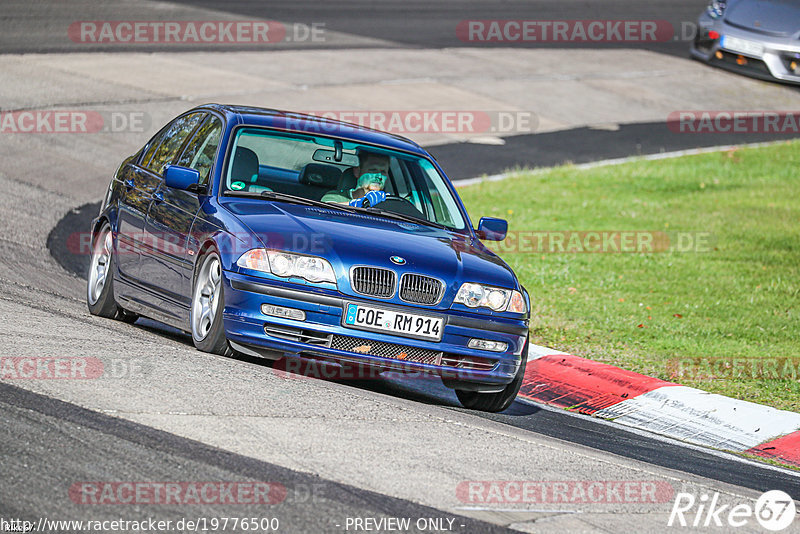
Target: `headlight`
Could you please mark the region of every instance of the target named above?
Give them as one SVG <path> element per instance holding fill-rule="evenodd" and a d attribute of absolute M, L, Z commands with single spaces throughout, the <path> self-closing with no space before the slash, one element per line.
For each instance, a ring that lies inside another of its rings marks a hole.
<path fill-rule="evenodd" d="M 707 8 L 707 13 L 711 18 L 716 19 L 722 17 L 727 6 L 727 0 L 712 0 Z"/>
<path fill-rule="evenodd" d="M 463 304 L 469 307 L 479 307 L 484 300 L 485 293 L 484 286 L 477 284 L 463 283 L 456 296 L 455 301 Z"/>
<path fill-rule="evenodd" d="M 271 273 L 277 276 L 286 278 L 299 277 L 312 282 L 336 282 L 336 278 L 332 267 L 328 261 L 319 257 L 302 255 L 278 251 L 262 249 L 253 249 L 243 254 L 237 261 L 237 265 L 241 267 Z"/>
<path fill-rule="evenodd" d="M 495 311 L 509 311 L 515 313 L 526 313 L 527 309 L 524 299 L 519 292 L 508 289 L 487 286 L 475 283 L 463 283 L 456 296 L 455 301 L 471 308 L 487 307 Z"/>
<path fill-rule="evenodd" d="M 335 282 L 335 276 L 332 268 L 329 262 L 321 258 L 309 256 L 294 256 L 294 261 L 293 270 L 294 274 L 312 282 Z M 270 254 L 270 262 L 273 258 L 286 257 L 286 254 L 274 252 Z"/>

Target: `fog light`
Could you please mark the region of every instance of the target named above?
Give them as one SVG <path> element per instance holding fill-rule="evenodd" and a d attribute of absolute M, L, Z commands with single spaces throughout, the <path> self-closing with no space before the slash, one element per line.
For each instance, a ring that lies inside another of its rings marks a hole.
<path fill-rule="evenodd" d="M 720 60 L 724 57 L 722 52 L 718 50 L 715 54 L 715 57 Z"/>
<path fill-rule="evenodd" d="M 306 317 L 305 312 L 302 310 L 285 307 L 271 305 L 269 304 L 262 304 L 261 308 L 262 314 L 273 316 L 297 320 L 304 321 Z"/>
<path fill-rule="evenodd" d="M 798 68 L 799 66 L 797 61 L 793 61 L 790 63 L 790 67 L 794 74 L 800 74 L 800 72 Z"/>
<path fill-rule="evenodd" d="M 508 345 L 506 342 L 495 341 L 491 340 L 486 340 L 474 338 L 468 342 L 468 347 L 473 349 L 484 350 L 495 352 L 503 352 L 507 349 Z"/>
<path fill-rule="evenodd" d="M 739 55 L 736 61 L 737 64 L 741 66 L 746 65 L 747 63 L 747 59 L 743 56 Z"/>

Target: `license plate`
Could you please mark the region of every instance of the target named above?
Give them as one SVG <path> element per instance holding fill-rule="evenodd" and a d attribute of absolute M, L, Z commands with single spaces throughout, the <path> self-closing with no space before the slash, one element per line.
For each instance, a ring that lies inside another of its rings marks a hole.
<path fill-rule="evenodd" d="M 396 311 L 388 309 L 348 303 L 345 307 L 345 312 L 342 324 L 349 327 L 366 330 L 397 334 L 403 336 L 436 340 L 441 341 L 444 318 Z"/>
<path fill-rule="evenodd" d="M 721 40 L 721 47 L 727 50 L 759 58 L 763 56 L 764 48 L 760 43 L 748 40 L 730 36 L 723 36 Z"/>

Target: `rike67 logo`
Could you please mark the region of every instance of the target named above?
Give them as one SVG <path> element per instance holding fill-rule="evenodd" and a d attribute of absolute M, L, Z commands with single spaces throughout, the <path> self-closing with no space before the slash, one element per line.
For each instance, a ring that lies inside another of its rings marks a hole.
<path fill-rule="evenodd" d="M 697 499 L 694 494 L 681 492 L 677 494 L 668 520 L 668 526 L 691 527 L 695 529 L 707 527 L 753 527 L 753 519 L 766 530 L 775 532 L 783 530 L 792 524 L 796 514 L 796 508 L 794 500 L 785 492 L 778 490 L 772 490 L 766 492 L 759 497 L 754 506 L 748 503 L 732 505 L 719 503 L 720 493 L 714 493 L 713 495 L 703 494 Z"/>

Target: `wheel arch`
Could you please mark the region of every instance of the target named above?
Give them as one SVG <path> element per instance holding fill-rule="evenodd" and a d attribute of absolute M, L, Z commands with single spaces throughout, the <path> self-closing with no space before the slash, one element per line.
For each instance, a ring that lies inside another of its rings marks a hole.
<path fill-rule="evenodd" d="M 108 223 L 112 228 L 113 233 L 113 227 L 109 218 L 107 214 L 103 214 L 96 219 L 93 223 L 91 230 L 92 234 L 92 238 L 100 230 L 104 223 Z"/>

